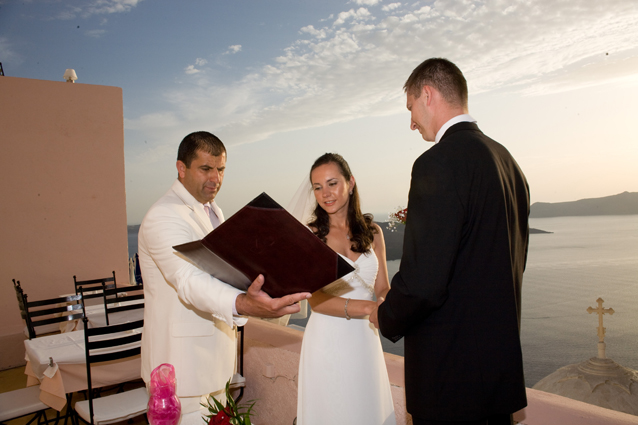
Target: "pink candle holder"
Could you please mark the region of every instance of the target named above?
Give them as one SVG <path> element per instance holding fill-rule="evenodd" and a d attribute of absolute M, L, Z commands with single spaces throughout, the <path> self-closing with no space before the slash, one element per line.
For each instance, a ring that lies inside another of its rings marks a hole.
<path fill-rule="evenodd" d="M 151 376 L 151 381 L 149 387 L 149 398 L 147 415 L 150 425 L 175 425 L 179 422 L 181 411 L 181 404 L 176 394 L 176 380 L 174 367 L 170 364 L 161 364 L 152 371 Z"/>

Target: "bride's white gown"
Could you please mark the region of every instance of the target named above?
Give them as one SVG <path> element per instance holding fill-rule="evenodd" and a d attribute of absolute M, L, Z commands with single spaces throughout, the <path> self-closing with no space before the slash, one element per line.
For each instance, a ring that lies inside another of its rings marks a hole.
<path fill-rule="evenodd" d="M 312 312 L 304 332 L 300 360 L 298 387 L 297 425 L 388 425 L 396 423 L 389 380 L 377 329 L 365 318 L 361 319 L 337 317 Z M 325 287 L 323 291 L 332 295 L 354 299 L 373 300 L 375 281 L 378 269 L 378 260 L 373 251 L 361 255 L 355 262 L 344 257 L 356 270 Z"/>

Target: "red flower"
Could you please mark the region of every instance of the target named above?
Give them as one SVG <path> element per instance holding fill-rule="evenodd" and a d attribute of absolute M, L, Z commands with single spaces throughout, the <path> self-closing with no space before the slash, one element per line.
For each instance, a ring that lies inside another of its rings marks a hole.
<path fill-rule="evenodd" d="M 219 412 L 211 417 L 209 422 L 208 425 L 231 425 L 229 413 L 230 413 L 229 408 L 230 407 L 226 407 L 224 410 Z"/>
<path fill-rule="evenodd" d="M 203 419 L 208 422 L 208 425 L 249 425 L 252 423 L 250 417 L 255 401 L 250 402 L 249 406 L 242 406 L 236 404 L 230 392 L 230 379 L 226 384 L 225 392 L 226 398 L 228 402 L 225 407 L 219 400 L 211 396 L 207 400 L 207 405 L 202 405 L 208 408 L 208 414 L 204 415 Z"/>
<path fill-rule="evenodd" d="M 404 224 L 405 224 L 407 216 L 407 208 L 398 211 L 394 214 L 398 221 Z"/>
<path fill-rule="evenodd" d="M 400 209 L 396 212 L 390 214 L 390 219 L 393 221 L 398 222 L 404 224 L 406 223 L 407 215 L 407 208 L 402 208 L 404 209 Z"/>

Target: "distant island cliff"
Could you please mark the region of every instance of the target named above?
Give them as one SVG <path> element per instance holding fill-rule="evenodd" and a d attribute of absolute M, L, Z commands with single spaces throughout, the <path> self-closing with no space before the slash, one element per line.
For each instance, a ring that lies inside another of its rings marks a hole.
<path fill-rule="evenodd" d="M 619 194 L 605 197 L 585 199 L 574 201 L 553 203 L 537 202 L 531 205 L 530 214 L 530 218 L 539 218 L 569 216 L 621 215 L 631 215 L 638 214 L 638 192 L 624 192 Z"/>

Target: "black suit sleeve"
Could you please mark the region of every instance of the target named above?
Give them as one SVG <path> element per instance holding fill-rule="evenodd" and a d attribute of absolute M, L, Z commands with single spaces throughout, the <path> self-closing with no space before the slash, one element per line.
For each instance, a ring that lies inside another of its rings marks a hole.
<path fill-rule="evenodd" d="M 408 203 L 408 212 L 400 270 L 392 280 L 392 289 L 379 309 L 380 330 L 384 336 L 394 341 L 399 339 L 408 332 L 410 328 L 443 304 L 448 296 L 448 284 L 454 269 L 458 249 L 463 232 L 464 210 L 460 195 L 457 191 L 459 174 L 454 172 L 454 161 L 440 155 L 435 158 L 427 152 L 414 163 Z"/>

